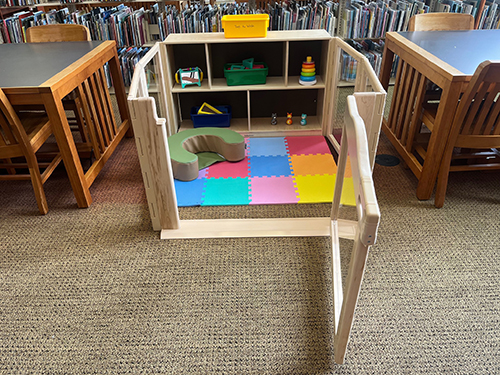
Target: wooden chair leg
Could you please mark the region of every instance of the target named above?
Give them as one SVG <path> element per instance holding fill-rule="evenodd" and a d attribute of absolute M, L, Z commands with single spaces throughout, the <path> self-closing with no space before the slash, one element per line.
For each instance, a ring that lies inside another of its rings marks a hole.
<path fill-rule="evenodd" d="M 47 214 L 48 210 L 48 206 L 45 194 L 44 192 L 42 178 L 38 166 L 28 168 L 31 176 L 31 180 L 35 195 L 38 207 L 41 214 L 43 215 Z"/>
<path fill-rule="evenodd" d="M 439 168 L 437 183 L 435 197 L 435 208 L 442 208 L 444 204 L 447 187 L 448 180 L 449 176 L 449 171 L 450 171 L 453 148 L 449 149 L 447 148 L 441 162 L 440 169 Z"/>

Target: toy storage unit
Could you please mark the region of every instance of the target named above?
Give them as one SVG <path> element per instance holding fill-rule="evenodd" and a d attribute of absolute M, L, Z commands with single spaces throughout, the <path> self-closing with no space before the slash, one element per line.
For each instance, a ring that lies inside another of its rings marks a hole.
<path fill-rule="evenodd" d="M 149 60 L 145 57 L 142 62 L 157 59 L 156 65 L 158 81 L 160 117 L 167 119 L 167 134 L 194 127 L 191 117 L 191 109 L 206 102 L 212 105 L 230 105 L 232 109 L 230 128 L 247 136 L 329 135 L 334 145 L 333 128 L 340 129 L 343 116 L 337 116 L 337 98 L 342 50 L 359 60 L 355 92 L 377 92 L 375 101 L 376 113 L 367 123 L 373 130 L 370 141 L 372 149 L 376 150 L 385 93 L 367 60 L 360 54 L 340 39 L 332 37 L 324 30 L 303 30 L 298 31 L 269 31 L 266 38 L 225 38 L 223 33 L 170 34 L 165 41 L 154 46 Z M 228 86 L 224 68 L 228 64 L 242 61 L 250 58 L 267 65 L 267 77 L 264 84 L 246 84 L 240 81 L 238 85 Z M 193 85 L 183 87 L 175 82 L 174 76 L 178 69 L 187 66 L 198 67 L 205 73 L 201 86 Z M 315 61 L 317 84 L 310 86 L 299 85 L 302 63 L 308 55 Z M 307 114 L 307 126 L 300 126 L 300 116 L 303 112 Z M 292 125 L 286 125 L 286 115 L 292 111 L 294 120 Z M 278 113 L 278 125 L 271 125 L 271 113 Z"/>

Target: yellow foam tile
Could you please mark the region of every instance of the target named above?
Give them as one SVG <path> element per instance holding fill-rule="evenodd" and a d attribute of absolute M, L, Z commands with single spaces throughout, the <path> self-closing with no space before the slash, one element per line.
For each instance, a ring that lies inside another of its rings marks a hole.
<path fill-rule="evenodd" d="M 333 175 L 295 176 L 296 185 L 299 198 L 299 203 L 313 203 L 332 202 L 336 176 L 334 173 Z M 355 201 L 354 188 L 352 178 L 344 178 L 344 180 L 341 201 L 342 204 L 351 206 L 355 206 L 356 200 Z"/>
<path fill-rule="evenodd" d="M 314 155 L 290 155 L 290 160 L 294 176 L 319 175 L 324 175 L 328 174 L 331 175 L 336 173 L 337 167 L 333 158 L 332 154 L 318 154 Z"/>

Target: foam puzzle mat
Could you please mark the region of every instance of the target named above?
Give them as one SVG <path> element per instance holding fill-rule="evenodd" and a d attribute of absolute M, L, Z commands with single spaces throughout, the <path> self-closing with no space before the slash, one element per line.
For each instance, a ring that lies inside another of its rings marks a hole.
<path fill-rule="evenodd" d="M 246 138 L 246 156 L 242 161 L 236 162 L 223 161 L 212 165 L 200 171 L 197 180 L 186 182 L 175 180 L 178 207 L 195 206 L 253 205 L 274 204 L 323 203 L 332 201 L 337 168 L 325 138 L 321 136 L 294 137 Z M 342 204 L 354 206 L 355 202 L 352 178 L 348 164 L 343 186 Z"/>

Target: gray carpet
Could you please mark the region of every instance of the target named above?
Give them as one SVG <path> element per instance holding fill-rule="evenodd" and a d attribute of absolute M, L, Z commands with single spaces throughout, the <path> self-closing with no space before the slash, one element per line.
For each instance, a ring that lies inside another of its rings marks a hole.
<path fill-rule="evenodd" d="M 126 373 L 215 374 L 500 374 L 499 336 L 500 310 L 499 286 L 500 173 L 464 173 L 451 175 L 445 207 L 435 210 L 432 200 L 420 202 L 415 197 L 417 179 L 400 165 L 393 167 L 375 166 L 374 177 L 382 215 L 378 243 L 371 251 L 344 366 L 333 364 L 330 246 L 326 238 L 310 238 L 159 241 L 158 233 L 152 232 L 133 139 L 124 139 L 90 190 L 95 203 L 88 209 L 77 209 L 63 167 L 45 184 L 50 212 L 40 217 L 29 182 L 1 182 L 0 187 L 0 374 L 122 374 Z M 329 204 L 181 209 L 181 218 L 303 216 L 329 215 Z M 382 134 L 379 153 L 397 155 Z M 343 241 L 345 262 L 349 256 L 349 241 Z"/>

